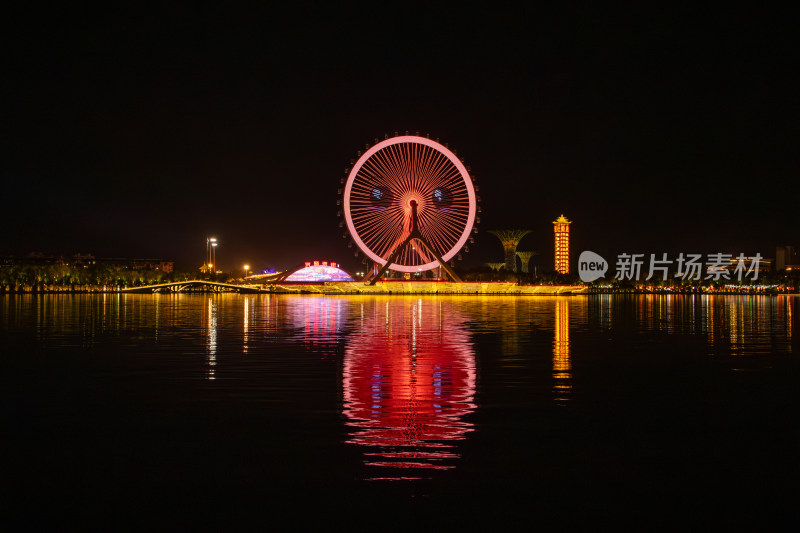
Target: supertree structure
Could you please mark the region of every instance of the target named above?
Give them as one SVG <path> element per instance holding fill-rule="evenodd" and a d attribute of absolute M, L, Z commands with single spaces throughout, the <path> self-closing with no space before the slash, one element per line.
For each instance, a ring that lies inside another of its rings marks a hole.
<path fill-rule="evenodd" d="M 505 266 L 505 263 L 501 262 L 495 262 L 491 263 L 486 263 L 487 266 L 494 271 L 498 271 Z"/>
<path fill-rule="evenodd" d="M 501 241 L 505 254 L 505 266 L 506 270 L 516 272 L 516 249 L 519 243 L 524 236 L 531 232 L 531 230 L 522 230 L 516 229 L 514 230 L 494 230 L 489 232 L 496 236 Z"/>
<path fill-rule="evenodd" d="M 517 251 L 516 254 L 521 260 L 521 269 L 522 273 L 529 273 L 529 262 L 532 257 L 538 255 L 538 252 L 534 251 Z"/>

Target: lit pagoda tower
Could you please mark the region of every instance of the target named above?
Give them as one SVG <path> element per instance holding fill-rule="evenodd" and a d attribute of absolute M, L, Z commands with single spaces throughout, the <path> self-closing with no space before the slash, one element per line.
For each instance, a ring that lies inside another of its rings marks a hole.
<path fill-rule="evenodd" d="M 505 252 L 505 268 L 507 272 L 516 272 L 516 249 L 521 239 L 526 235 L 532 231 L 530 230 L 497 230 L 488 232 L 495 235 L 500 240 Z"/>
<path fill-rule="evenodd" d="M 555 240 L 555 270 L 562 274 L 569 274 L 569 231 L 571 222 L 562 214 L 558 219 L 553 222 L 554 226 Z"/>

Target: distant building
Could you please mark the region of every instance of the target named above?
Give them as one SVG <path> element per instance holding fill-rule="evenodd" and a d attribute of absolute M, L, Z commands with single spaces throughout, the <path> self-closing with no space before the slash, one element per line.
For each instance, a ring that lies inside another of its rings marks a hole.
<path fill-rule="evenodd" d="M 132 270 L 156 270 L 171 274 L 174 270 L 174 262 L 161 259 L 98 258 L 88 253 L 84 254 L 80 253 L 74 254 L 71 259 L 67 260 L 62 257 L 49 256 L 39 253 L 31 253 L 21 257 L 0 257 L 0 264 L 7 265 L 50 265 L 61 264 L 76 268 L 89 268 L 98 265 L 110 265 Z"/>
<path fill-rule="evenodd" d="M 778 246 L 776 249 L 775 265 L 776 271 L 785 270 L 800 270 L 800 257 L 799 259 L 793 246 Z"/>
<path fill-rule="evenodd" d="M 759 273 L 770 272 L 773 268 L 773 262 L 771 259 L 763 258 L 759 258 L 758 263 L 758 269 Z M 739 260 L 736 255 L 733 255 L 728 261 L 728 265 L 720 268 L 732 275 L 739 266 Z M 742 267 L 745 272 L 749 272 L 756 267 L 754 267 L 752 258 L 757 254 L 749 255 L 745 254 L 745 258 L 742 262 Z M 706 264 L 706 273 L 709 274 L 715 271 L 712 265 Z"/>
<path fill-rule="evenodd" d="M 103 265 L 113 265 L 132 270 L 149 270 L 160 271 L 171 274 L 174 270 L 174 262 L 161 259 L 150 258 L 140 259 L 116 258 L 99 258 L 96 262 Z"/>
<path fill-rule="evenodd" d="M 71 264 L 76 267 L 81 266 L 87 268 L 88 266 L 96 264 L 96 258 L 91 254 L 84 254 L 78 253 L 73 255 Z"/>
<path fill-rule="evenodd" d="M 0 264 L 5 265 L 35 265 L 39 266 L 46 265 L 64 264 L 67 262 L 61 257 L 51 256 L 47 256 L 39 252 L 33 252 L 21 257 L 15 256 L 10 256 L 0 257 Z"/>
<path fill-rule="evenodd" d="M 158 262 L 152 261 L 148 263 L 149 267 L 153 270 L 157 270 L 161 271 L 165 273 L 172 273 L 174 270 L 174 261 L 165 261 L 160 259 L 156 261 Z"/>
<path fill-rule="evenodd" d="M 562 274 L 569 274 L 569 235 L 571 222 L 562 214 L 558 219 L 553 222 L 555 237 L 555 270 Z"/>

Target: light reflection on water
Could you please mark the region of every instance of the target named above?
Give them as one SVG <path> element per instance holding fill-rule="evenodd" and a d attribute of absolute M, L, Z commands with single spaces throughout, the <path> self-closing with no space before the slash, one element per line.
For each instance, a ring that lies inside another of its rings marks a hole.
<path fill-rule="evenodd" d="M 193 344 L 203 338 L 203 350 L 211 368 L 217 361 L 223 331 L 227 352 L 245 353 L 270 343 L 300 340 L 309 352 L 331 354 L 354 332 L 358 332 L 378 304 L 384 308 L 384 323 L 388 324 L 400 297 L 352 297 L 221 295 L 7 295 L 0 297 L 0 331 L 32 329 L 39 340 L 51 344 L 86 347 L 115 336 L 126 343 L 139 344 L 143 340 L 158 344 Z M 408 299 L 418 312 L 433 302 L 469 323 L 459 326 L 471 334 L 501 331 L 499 355 L 510 369 L 523 364 L 528 359 L 531 329 L 553 330 L 553 372 L 570 374 L 570 329 L 576 327 L 594 334 L 611 330 L 649 334 L 697 335 L 706 339 L 709 355 L 753 355 L 761 353 L 791 353 L 799 297 L 795 296 L 640 295 L 632 296 L 601 295 L 589 297 L 429 297 Z M 421 323 L 409 316 L 402 319 L 412 341 Z"/>
<path fill-rule="evenodd" d="M 438 299 L 420 299 L 398 298 L 386 300 L 384 305 L 361 305 L 358 325 L 347 338 L 343 367 L 344 412 L 349 426 L 356 429 L 347 442 L 366 447 L 366 466 L 386 468 L 387 473 L 377 473 L 368 479 L 414 479 L 423 470 L 450 470 L 459 456 L 454 442 L 463 439 L 474 427 L 465 417 L 476 408 L 474 402 L 476 375 L 474 349 L 460 312 Z"/>
<path fill-rule="evenodd" d="M 554 387 L 555 401 L 560 402 L 567 401 L 572 388 L 571 381 L 571 371 L 569 333 L 569 299 L 558 299 L 555 304 L 554 334 L 553 353 L 553 375 L 556 381 Z"/>
<path fill-rule="evenodd" d="M 361 450 L 367 479 L 405 479 L 425 477 L 460 466 L 460 443 L 482 428 L 473 421 L 480 408 L 480 359 L 494 363 L 494 387 L 532 387 L 526 391 L 543 391 L 549 403 L 571 410 L 581 398 L 582 357 L 607 356 L 617 339 L 640 339 L 642 343 L 668 343 L 677 336 L 701 341 L 707 355 L 720 358 L 792 353 L 800 296 L 690 296 L 668 295 L 545 297 L 435 296 L 421 297 L 402 296 L 338 297 L 210 294 L 200 295 L 103 295 L 0 296 L 0 334 L 28 334 L 44 347 L 101 348 L 112 358 L 121 347 L 152 358 L 153 372 L 174 379 L 205 383 L 210 387 L 225 386 L 255 403 L 274 393 L 278 382 L 290 393 L 298 390 L 311 397 L 322 383 L 341 383 L 335 411 L 342 415 L 347 433 L 343 443 Z M 268 370 L 271 386 L 236 389 L 238 385 Z"/>
<path fill-rule="evenodd" d="M 208 379 L 212 380 L 215 379 L 216 356 L 217 346 L 217 309 L 216 304 L 213 298 L 209 298 L 207 304 L 208 311 L 206 325 L 205 329 L 206 329 L 208 357 Z"/>

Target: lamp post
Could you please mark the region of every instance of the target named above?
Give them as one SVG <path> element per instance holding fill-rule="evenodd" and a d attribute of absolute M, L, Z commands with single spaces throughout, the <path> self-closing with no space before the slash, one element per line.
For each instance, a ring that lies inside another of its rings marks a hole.
<path fill-rule="evenodd" d="M 207 237 L 207 246 L 205 264 L 207 264 L 209 269 L 213 268 L 213 264 L 216 264 L 215 258 L 214 249 L 217 245 L 217 239 L 213 237 Z"/>
<path fill-rule="evenodd" d="M 217 242 L 212 242 L 211 245 L 212 260 L 212 264 L 214 265 L 212 268 L 212 274 L 216 274 L 216 248 L 218 244 Z"/>
<path fill-rule="evenodd" d="M 245 264 L 243 268 L 244 268 L 244 277 L 247 278 L 249 269 L 250 267 L 249 265 Z"/>

